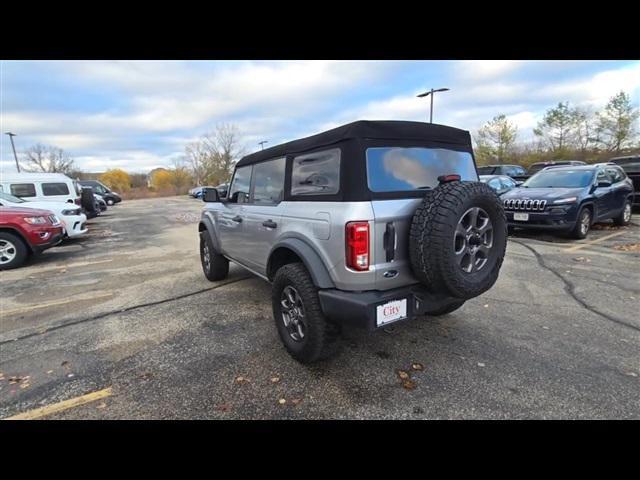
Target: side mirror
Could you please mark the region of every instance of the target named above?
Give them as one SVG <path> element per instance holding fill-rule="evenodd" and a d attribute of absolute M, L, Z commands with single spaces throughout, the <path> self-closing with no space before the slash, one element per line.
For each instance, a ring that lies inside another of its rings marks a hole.
<path fill-rule="evenodd" d="M 602 180 L 598 182 L 597 187 L 600 188 L 604 188 L 609 187 L 613 184 L 609 181 L 607 180 Z"/>
<path fill-rule="evenodd" d="M 202 197 L 204 202 L 211 203 L 220 202 L 220 200 L 218 192 L 215 188 L 205 188 Z"/>

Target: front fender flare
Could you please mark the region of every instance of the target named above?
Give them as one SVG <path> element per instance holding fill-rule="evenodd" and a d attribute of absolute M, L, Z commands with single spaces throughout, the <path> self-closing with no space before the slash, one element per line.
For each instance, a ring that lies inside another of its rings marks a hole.
<path fill-rule="evenodd" d="M 215 249 L 218 253 L 222 253 L 221 243 L 220 243 L 217 232 L 211 219 L 204 214 L 200 221 L 199 226 L 199 232 L 207 232 L 211 239 Z"/>

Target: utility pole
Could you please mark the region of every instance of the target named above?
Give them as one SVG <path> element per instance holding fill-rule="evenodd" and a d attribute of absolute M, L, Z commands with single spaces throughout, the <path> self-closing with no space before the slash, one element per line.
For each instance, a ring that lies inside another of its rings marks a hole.
<path fill-rule="evenodd" d="M 433 123 L 433 101 L 434 93 L 448 91 L 449 89 L 450 88 L 445 88 L 433 89 L 433 88 L 428 91 L 417 95 L 418 98 L 422 98 L 425 97 L 430 96 L 430 123 Z"/>
<path fill-rule="evenodd" d="M 18 160 L 16 152 L 14 143 L 13 138 L 16 134 L 10 132 L 6 132 L 6 133 L 10 138 L 11 143 L 13 151 L 16 164 L 16 166 L 18 173 L 20 173 L 20 169 Z"/>
<path fill-rule="evenodd" d="M 263 151 L 264 149 L 264 144 L 269 142 L 265 140 L 266 141 L 262 141 L 258 143 L 261 145 Z"/>

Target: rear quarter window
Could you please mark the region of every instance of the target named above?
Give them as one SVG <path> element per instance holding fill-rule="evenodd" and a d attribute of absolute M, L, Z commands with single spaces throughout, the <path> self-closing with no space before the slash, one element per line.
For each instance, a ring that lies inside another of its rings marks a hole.
<path fill-rule="evenodd" d="M 409 191 L 424 188 L 435 188 L 438 184 L 438 177 L 447 174 L 459 174 L 462 180 L 478 181 L 478 178 L 472 155 L 468 152 L 464 152 L 445 149 L 418 147 L 373 147 L 366 150 L 367 164 L 367 173 L 369 189 L 373 192 L 392 192 Z"/>
<path fill-rule="evenodd" d="M 20 183 L 18 184 L 11 184 L 10 187 L 11 194 L 18 197 L 35 197 L 36 195 L 35 184 L 31 183 Z"/>
<path fill-rule="evenodd" d="M 292 166 L 291 185 L 291 195 L 326 195 L 338 193 L 340 180 L 340 169 L 341 153 L 340 149 L 336 148 L 294 157 Z"/>
<path fill-rule="evenodd" d="M 48 196 L 65 195 L 69 195 L 69 189 L 66 183 L 43 183 L 42 185 L 43 195 Z"/>

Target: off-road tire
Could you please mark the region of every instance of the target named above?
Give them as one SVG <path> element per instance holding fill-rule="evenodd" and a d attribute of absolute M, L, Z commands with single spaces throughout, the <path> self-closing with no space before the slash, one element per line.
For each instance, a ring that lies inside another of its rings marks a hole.
<path fill-rule="evenodd" d="M 446 305 L 430 311 L 426 311 L 424 315 L 431 316 L 440 316 L 445 315 L 451 313 L 456 310 L 463 306 L 466 301 L 464 300 L 453 300 Z"/>
<path fill-rule="evenodd" d="M 475 297 L 490 289 L 496 282 L 505 254 L 507 238 L 507 224 L 502 203 L 499 198 L 489 186 L 480 182 L 456 181 L 439 185 L 435 188 L 427 191 L 423 200 L 414 215 L 410 230 L 409 249 L 411 265 L 415 276 L 432 293 L 443 293 L 453 297 L 465 300 Z M 468 210 L 477 206 L 486 212 L 493 228 L 493 240 L 485 265 L 477 271 L 469 273 L 463 271 L 456 262 L 454 246 L 455 231 L 459 222 Z"/>
<path fill-rule="evenodd" d="M 322 312 L 317 289 L 304 265 L 300 263 L 291 263 L 283 266 L 276 272 L 272 287 L 272 304 L 273 314 L 277 330 L 281 340 L 289 354 L 296 360 L 302 363 L 307 364 L 327 358 L 336 352 L 337 341 L 340 333 L 339 327 L 327 319 Z M 282 314 L 281 296 L 285 286 L 294 286 L 301 299 L 304 311 L 305 336 L 298 342 L 291 337 L 285 326 Z"/>
<path fill-rule="evenodd" d="M 617 217 L 613 218 L 614 224 L 617 226 L 625 226 L 630 224 L 633 210 L 633 207 L 631 199 L 626 199 L 622 212 Z M 629 208 L 628 212 L 629 214 L 628 219 L 625 220 L 625 209 Z"/>
<path fill-rule="evenodd" d="M 7 270 L 17 268 L 23 265 L 27 258 L 29 253 L 28 249 L 21 238 L 9 232 L 0 232 L 0 240 L 3 240 L 12 244 L 15 250 L 15 255 L 13 259 L 7 263 L 4 264 L 0 264 L 0 270 Z"/>
<path fill-rule="evenodd" d="M 222 280 L 228 276 L 229 266 L 229 261 L 223 256 L 217 253 L 216 252 L 212 241 L 207 230 L 200 232 L 200 253 L 201 263 L 205 277 L 211 282 Z M 206 260 L 207 251 L 209 255 L 208 262 Z"/>
<path fill-rule="evenodd" d="M 588 233 L 590 229 L 591 224 L 593 221 L 593 215 L 591 210 L 586 207 L 582 207 L 579 212 L 577 218 L 574 228 L 570 231 L 569 236 L 575 239 L 582 239 L 586 238 Z M 582 224 L 584 220 L 584 216 L 587 214 L 589 215 L 589 219 L 588 226 L 585 232 L 582 228 Z"/>

